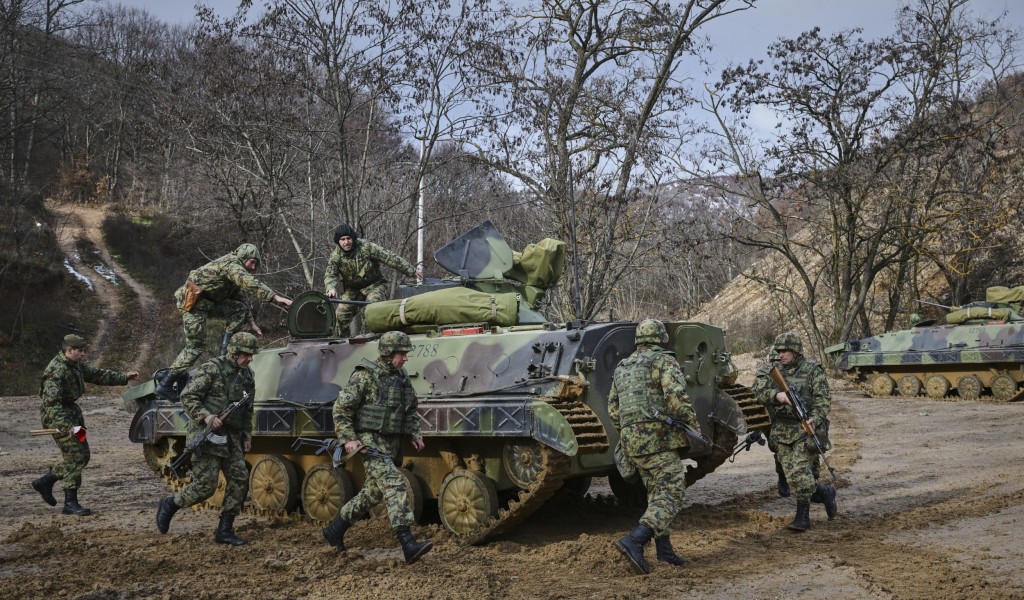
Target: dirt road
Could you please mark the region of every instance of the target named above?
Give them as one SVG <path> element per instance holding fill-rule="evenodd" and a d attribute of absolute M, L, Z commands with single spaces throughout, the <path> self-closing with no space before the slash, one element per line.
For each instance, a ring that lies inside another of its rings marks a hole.
<path fill-rule="evenodd" d="M 0 410 L 6 417 L 0 428 L 0 586 L 6 598 L 424 598 L 1019 598 L 1024 596 L 1024 452 L 1019 431 L 1024 404 L 949 403 L 924 400 L 873 400 L 851 392 L 837 393 L 833 461 L 841 473 L 840 515 L 828 523 L 819 504 L 812 507 L 812 531 L 796 535 L 783 528 L 792 516 L 793 501 L 777 497 L 769 452 L 760 446 L 691 487 L 671 540 L 689 562 L 681 568 L 659 564 L 649 577 L 634 575 L 612 543 L 633 525 L 637 515 L 604 500 L 547 505 L 513 533 L 480 548 L 460 545 L 432 523 L 418 529 L 435 540 L 435 549 L 414 566 L 406 566 L 384 520 L 360 522 L 347 536 L 352 550 L 340 556 L 322 542 L 317 527 L 299 521 L 240 516 L 235 529 L 253 543 L 237 549 L 213 545 L 216 513 L 180 511 L 167 535 L 159 535 L 154 524 L 155 503 L 167 491 L 144 463 L 140 447 L 127 441 L 129 418 L 116 395 L 88 396 L 82 402 L 92 442 L 93 461 L 85 473 L 80 499 L 97 513 L 85 519 L 67 516 L 44 504 L 28 485 L 58 454 L 51 440 L 22 435 L 38 423 L 36 398 L 0 398 Z"/>

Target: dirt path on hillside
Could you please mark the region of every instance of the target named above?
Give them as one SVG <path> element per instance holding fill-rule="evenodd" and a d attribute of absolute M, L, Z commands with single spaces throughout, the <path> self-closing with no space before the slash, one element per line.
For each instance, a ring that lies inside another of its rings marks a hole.
<path fill-rule="evenodd" d="M 85 474 L 80 499 L 97 513 L 87 518 L 66 517 L 42 502 L 29 485 L 58 454 L 51 440 L 23 435 L 37 425 L 36 398 L 0 398 L 0 475 L 0 584 L 5 598 L 158 599 L 483 598 L 816 598 L 820 599 L 917 598 L 1024 598 L 1024 445 L 1020 431 L 1024 405 L 866 398 L 855 391 L 836 391 L 832 461 L 840 473 L 839 517 L 829 523 L 820 504 L 812 507 L 812 531 L 798 535 L 785 530 L 795 503 L 776 495 L 770 453 L 756 445 L 688 490 L 686 512 L 677 520 L 672 541 L 689 562 L 681 569 L 657 563 L 651 576 L 635 576 L 612 544 L 634 525 L 638 515 L 605 498 L 551 503 L 511 533 L 482 547 L 461 546 L 432 523 L 415 528 L 435 540 L 435 549 L 416 565 L 406 566 L 384 520 L 361 521 L 346 536 L 351 550 L 340 556 L 324 544 L 315 525 L 292 520 L 242 515 L 235 529 L 252 544 L 230 549 L 211 543 L 218 516 L 211 512 L 179 511 L 168 535 L 159 535 L 154 524 L 155 506 L 167 489 L 145 464 L 140 447 L 127 441 L 128 415 L 115 394 L 82 398 L 89 427 L 93 460 Z M 599 480 L 591 491 L 608 493 Z"/>
<path fill-rule="evenodd" d="M 156 303 L 151 291 L 131 277 L 111 255 L 104 239 L 101 227 L 107 208 L 101 205 L 65 204 L 50 202 L 46 207 L 58 217 L 57 237 L 61 248 L 72 267 L 80 274 L 90 280 L 102 309 L 93 339 L 89 340 L 88 363 L 95 365 L 102 364 L 114 330 L 119 327 L 128 326 L 127 319 L 140 318 L 147 322 L 153 322 Z M 147 362 L 152 351 L 151 337 L 147 336 L 137 336 L 133 353 L 133 362 L 123 370 L 140 370 Z M 118 288 L 122 284 L 128 286 L 138 297 L 140 314 L 126 314 Z M 88 240 L 97 250 L 99 256 L 81 256 L 76 244 L 79 239 Z"/>

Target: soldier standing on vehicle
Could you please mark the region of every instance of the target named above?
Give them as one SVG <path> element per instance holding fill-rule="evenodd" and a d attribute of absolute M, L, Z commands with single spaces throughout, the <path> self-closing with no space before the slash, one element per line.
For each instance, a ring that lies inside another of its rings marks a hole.
<path fill-rule="evenodd" d="M 254 244 L 243 243 L 232 253 L 222 256 L 191 272 L 185 284 L 175 291 L 176 304 L 182 317 L 185 339 L 185 345 L 169 369 L 158 372 L 157 382 L 160 387 L 157 392 L 165 391 L 176 378 L 189 370 L 202 356 L 206 338 L 206 326 L 209 318 L 221 317 L 227 319 L 221 351 L 223 356 L 229 338 L 247 323 L 254 334 L 261 336 L 262 332 L 253 317 L 245 296 L 246 291 L 262 301 L 272 301 L 287 307 L 291 306 L 291 300 L 278 294 L 255 278 L 251 273 L 255 272 L 263 258 Z"/>
<path fill-rule="evenodd" d="M 778 355 L 778 360 L 759 369 L 753 388 L 757 401 L 768 409 L 772 422 L 770 440 L 775 447 L 776 455 L 791 489 L 797 499 L 796 517 L 787 527 L 794 531 L 805 531 L 810 528 L 809 511 L 811 502 L 824 504 L 829 521 L 837 514 L 836 491 L 832 486 L 817 482 L 820 455 L 812 438 L 807 434 L 788 397 L 768 374 L 773 366 L 778 368 L 788 386 L 806 401 L 813 428 L 824 448 L 828 450 L 828 416 L 831 406 L 830 390 L 822 364 L 804 358 L 801 338 L 794 332 L 785 332 L 776 338 L 773 348 Z"/>
<path fill-rule="evenodd" d="M 340 224 L 333 233 L 334 246 L 326 270 L 324 280 L 327 297 L 334 298 L 340 296 L 341 300 L 377 302 L 387 298 L 387 281 L 379 268 L 382 263 L 406 275 L 419 278 L 419 274 L 410 263 L 400 256 L 375 243 L 357 237 L 355 230 L 347 224 Z M 336 331 L 339 335 L 347 337 L 349 333 L 349 326 L 359 309 L 357 305 L 339 304 L 336 309 Z"/>
<path fill-rule="evenodd" d="M 418 402 L 404 366 L 413 347 L 406 333 L 391 331 L 380 337 L 378 349 L 379 359 L 375 362 L 364 361 L 357 366 L 335 403 L 333 413 L 336 434 L 346 453 L 361 451 L 366 478 L 361 491 L 341 508 L 338 516 L 322 532 L 324 539 L 341 552 L 345 551 L 344 535 L 354 522 L 365 516 L 372 507 L 384 500 L 393 530 L 402 546 L 407 565 L 415 562 L 432 548 L 432 541 L 417 541 L 410 530 L 414 517 L 407 495 L 406 482 L 396 465 L 401 463 L 401 445 L 407 436 L 417 453 L 425 446 L 420 430 L 417 410 Z"/>
<path fill-rule="evenodd" d="M 609 416 L 613 425 L 620 433 L 620 444 L 626 459 L 636 466 L 648 493 L 648 505 L 636 528 L 615 544 L 641 573 L 649 573 L 650 569 L 643 556 L 646 544 L 655 537 L 658 561 L 681 566 L 685 561 L 675 553 L 670 540 L 670 526 L 681 509 L 685 491 L 685 473 L 680 451 L 688 446 L 688 439 L 683 431 L 669 426 L 659 415 L 663 415 L 687 424 L 695 431 L 701 431 L 686 391 L 683 374 L 675 358 L 659 346 L 668 342 L 668 333 L 659 320 L 648 319 L 641 322 L 636 329 L 636 351 L 620 363 L 614 373 L 609 398 Z"/>
<path fill-rule="evenodd" d="M 203 442 L 192 457 L 192 478 L 187 486 L 176 494 L 160 500 L 155 520 L 161 534 L 167 533 L 172 518 L 179 509 L 191 506 L 206 500 L 216 492 L 219 472 L 223 471 L 226 481 L 223 506 L 215 539 L 216 544 L 244 545 L 249 542 L 236 536 L 233 529 L 234 519 L 243 507 L 248 488 L 248 475 L 244 455 L 251 450 L 253 407 L 253 398 L 255 391 L 254 374 L 249 366 L 259 349 L 257 338 L 249 332 L 238 332 L 231 337 L 227 349 L 227 355 L 215 358 L 203 364 L 185 386 L 180 396 L 182 405 L 189 418 L 188 443 L 209 427 L 222 438 Z M 229 405 L 237 401 L 239 407 L 222 420 L 221 415 Z"/>
<path fill-rule="evenodd" d="M 93 367 L 84 363 L 86 341 L 78 335 L 70 334 L 63 338 L 62 350 L 53 358 L 45 369 L 41 380 L 40 395 L 42 400 L 40 411 L 43 428 L 60 430 L 53 437 L 61 452 L 62 458 L 46 474 L 32 482 L 32 486 L 49 506 L 56 506 L 57 502 L 52 492 L 55 483 L 62 478 L 65 498 L 62 514 L 81 516 L 92 514 L 90 510 L 79 505 L 77 493 L 81 484 L 82 474 L 90 459 L 89 445 L 84 436 L 80 439 L 74 435 L 73 428 L 85 426 L 82 408 L 76 403 L 84 392 L 84 383 L 102 385 L 125 385 L 139 376 L 137 371 L 122 372 Z"/>

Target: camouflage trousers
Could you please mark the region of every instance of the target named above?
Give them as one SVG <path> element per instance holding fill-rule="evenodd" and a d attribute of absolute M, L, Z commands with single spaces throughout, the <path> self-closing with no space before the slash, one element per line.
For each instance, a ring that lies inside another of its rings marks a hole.
<path fill-rule="evenodd" d="M 91 459 L 90 449 L 87 441 L 80 442 L 76 439 L 64 436 L 53 436 L 61 452 L 62 460 L 54 465 L 51 469 L 54 475 L 61 479 L 64 489 L 77 489 L 81 486 L 82 472 Z"/>
<path fill-rule="evenodd" d="M 238 515 L 243 507 L 248 489 L 248 472 L 240 443 L 229 440 L 229 456 L 216 456 L 204 451 L 201 456 L 192 460 L 192 475 L 190 483 L 175 495 L 174 500 L 177 506 L 183 508 L 199 503 L 213 496 L 217 489 L 220 471 L 224 471 L 226 482 L 225 494 L 221 514 L 228 516 Z"/>
<path fill-rule="evenodd" d="M 206 346 L 206 327 L 208 319 L 212 317 L 225 318 L 225 333 L 229 336 L 241 330 L 247 315 L 247 307 L 244 303 L 234 300 L 227 300 L 213 305 L 209 310 L 201 310 L 198 305 L 190 311 L 179 310 L 182 317 L 185 340 L 185 345 L 176 358 L 170 368 L 175 372 L 179 372 L 187 370 L 197 363 L 201 357 Z"/>
<path fill-rule="evenodd" d="M 672 450 L 648 455 L 629 457 L 637 467 L 648 494 L 648 507 L 640 519 L 640 523 L 648 525 L 658 537 L 671 533 L 670 526 L 682 508 L 685 492 L 685 480 L 684 463 L 676 450 Z"/>
<path fill-rule="evenodd" d="M 387 289 L 387 283 L 383 281 L 358 290 L 346 289 L 338 298 L 344 300 L 378 302 L 386 299 Z M 350 333 L 349 326 L 361 307 L 357 305 L 343 304 L 338 304 L 336 308 L 336 327 L 335 334 L 341 337 L 349 337 Z"/>
<path fill-rule="evenodd" d="M 387 458 L 380 458 L 363 455 L 363 462 L 366 478 L 363 486 L 359 493 L 340 509 L 340 517 L 350 522 L 354 522 L 368 513 L 371 508 L 383 500 L 393 529 L 404 526 L 411 526 L 414 522 L 414 517 L 407 494 L 407 487 L 405 479 L 391 460 Z"/>
<path fill-rule="evenodd" d="M 777 443 L 776 459 L 783 469 L 787 480 L 797 499 L 802 500 L 809 500 L 816 490 L 816 483 L 820 470 L 818 453 L 808 450 L 805 439 L 801 438 L 791 443 Z"/>

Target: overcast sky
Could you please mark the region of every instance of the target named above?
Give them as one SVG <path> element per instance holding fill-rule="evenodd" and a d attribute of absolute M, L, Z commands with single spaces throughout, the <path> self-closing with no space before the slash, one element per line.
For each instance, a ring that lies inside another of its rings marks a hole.
<path fill-rule="evenodd" d="M 866 38 L 879 37 L 892 31 L 893 18 L 900 2 L 896 0 L 760 0 L 756 9 L 727 17 L 715 23 L 707 32 L 716 47 L 713 60 L 719 69 L 729 62 L 744 62 L 750 58 L 761 58 L 770 43 L 780 37 L 793 37 L 815 26 L 820 26 L 825 34 L 855 27 L 863 28 Z M 111 0 L 125 5 L 143 7 L 160 20 L 184 25 L 194 19 L 194 0 Z M 1024 30 L 1024 4 L 1018 0 L 971 0 L 972 9 L 978 16 L 992 18 L 1005 11 L 1009 12 L 1005 25 Z M 213 7 L 218 14 L 225 16 L 234 12 L 238 0 L 204 0 L 203 4 Z M 262 7 L 262 0 L 254 0 L 254 6 Z"/>

